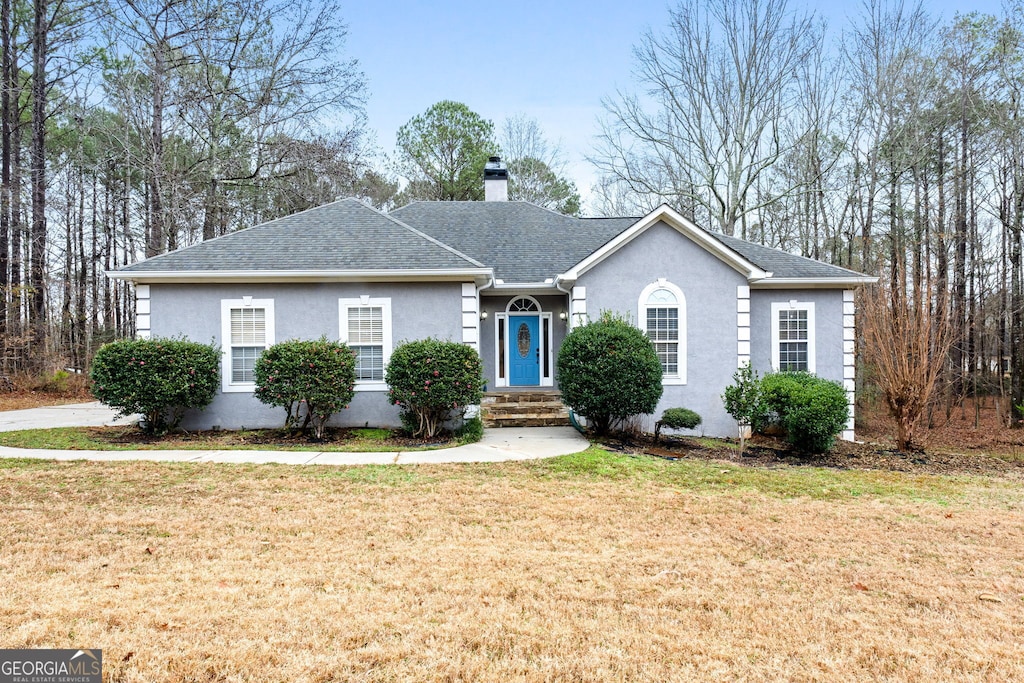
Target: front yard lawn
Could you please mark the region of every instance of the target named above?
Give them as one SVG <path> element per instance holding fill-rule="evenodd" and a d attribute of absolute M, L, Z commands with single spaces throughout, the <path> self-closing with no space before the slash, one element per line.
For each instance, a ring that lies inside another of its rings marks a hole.
<path fill-rule="evenodd" d="M 1024 487 L 1016 470 L 997 475 L 950 476 L 789 466 L 761 467 L 694 459 L 674 461 L 591 450 L 548 460 L 501 464 L 369 467 L 0 461 L 0 636 L 5 647 L 103 647 L 105 681 L 552 680 L 688 681 L 693 680 L 1024 680 Z"/>

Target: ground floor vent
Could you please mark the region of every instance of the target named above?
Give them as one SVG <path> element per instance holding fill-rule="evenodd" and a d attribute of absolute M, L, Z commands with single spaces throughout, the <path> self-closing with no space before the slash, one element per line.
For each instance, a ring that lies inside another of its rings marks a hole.
<path fill-rule="evenodd" d="M 548 389 L 547 391 L 514 391 L 486 393 L 482 401 L 482 416 L 485 427 L 525 427 L 548 426 L 565 426 L 570 425 L 567 408 L 561 403 L 561 393 Z"/>

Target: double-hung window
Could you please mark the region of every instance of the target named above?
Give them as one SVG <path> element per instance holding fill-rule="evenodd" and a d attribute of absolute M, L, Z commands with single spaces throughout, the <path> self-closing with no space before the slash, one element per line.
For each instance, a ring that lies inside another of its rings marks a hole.
<path fill-rule="evenodd" d="M 662 366 L 664 384 L 686 384 L 686 312 L 684 295 L 679 288 L 663 279 L 660 279 L 643 290 L 639 300 L 639 321 L 642 328 L 653 343 Z"/>
<path fill-rule="evenodd" d="M 800 302 L 795 300 L 787 302 L 775 302 L 771 303 L 772 343 L 772 368 L 778 372 L 798 371 L 815 372 L 814 306 L 814 302 Z"/>
<path fill-rule="evenodd" d="M 340 337 L 356 354 L 356 370 L 357 388 L 385 390 L 387 386 L 384 382 L 385 368 L 392 350 L 391 321 L 391 298 L 361 297 L 357 299 L 339 299 Z"/>
<path fill-rule="evenodd" d="M 256 360 L 263 351 L 274 343 L 274 302 L 270 299 L 253 299 L 249 297 L 235 300 L 222 300 L 222 347 L 223 351 L 222 386 L 224 392 L 253 391 L 255 386 L 254 369 Z"/>

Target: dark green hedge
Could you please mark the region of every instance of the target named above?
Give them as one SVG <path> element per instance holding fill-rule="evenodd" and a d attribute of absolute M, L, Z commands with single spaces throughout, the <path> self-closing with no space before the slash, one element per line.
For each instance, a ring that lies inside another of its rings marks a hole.
<path fill-rule="evenodd" d="M 99 401 L 118 410 L 120 415 L 142 414 L 144 418 L 140 426 L 149 433 L 163 433 L 178 426 L 186 410 L 203 408 L 213 400 L 220 382 L 220 352 L 215 347 L 185 340 L 155 338 L 117 341 L 102 346 L 94 357 L 90 373 L 93 383 L 92 392 Z"/>
<path fill-rule="evenodd" d="M 448 420 L 463 416 L 468 405 L 478 404 L 482 398 L 483 376 L 481 357 L 474 349 L 464 344 L 429 338 L 400 344 L 393 352 L 386 370 L 385 380 L 389 386 L 389 399 L 403 410 L 403 423 L 414 436 L 433 438 Z"/>
<path fill-rule="evenodd" d="M 633 415 L 653 413 L 662 394 L 662 368 L 653 345 L 644 333 L 624 319 L 605 313 L 597 320 L 576 328 L 567 335 L 560 349 L 557 361 L 558 380 L 564 403 L 586 419 L 590 427 L 598 434 L 606 433 L 612 426 Z"/>
<path fill-rule="evenodd" d="M 760 382 L 761 412 L 756 428 L 763 429 L 766 423 L 776 423 L 785 430 L 787 440 L 799 449 L 811 453 L 823 453 L 831 449 L 834 443 L 834 436 L 843 430 L 849 416 L 847 396 L 845 390 L 839 383 L 823 379 L 806 372 L 786 372 L 766 375 Z"/>
<path fill-rule="evenodd" d="M 318 340 L 290 340 L 273 345 L 261 354 L 254 365 L 255 397 L 267 405 L 284 407 L 286 411 L 285 428 L 300 431 L 312 425 L 315 439 L 323 439 L 326 424 L 331 416 L 348 406 L 354 397 L 355 373 L 355 354 L 346 344 L 322 338 Z"/>

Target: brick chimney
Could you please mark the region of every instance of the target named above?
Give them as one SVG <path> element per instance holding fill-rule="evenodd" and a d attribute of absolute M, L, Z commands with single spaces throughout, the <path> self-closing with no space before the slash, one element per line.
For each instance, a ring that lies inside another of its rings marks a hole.
<path fill-rule="evenodd" d="M 501 160 L 499 156 L 491 156 L 485 165 L 484 172 L 485 201 L 508 201 L 508 172 L 506 166 Z"/>

